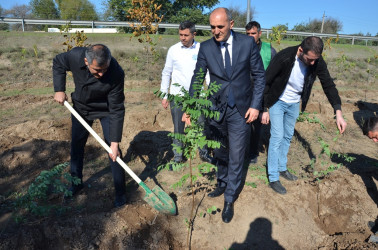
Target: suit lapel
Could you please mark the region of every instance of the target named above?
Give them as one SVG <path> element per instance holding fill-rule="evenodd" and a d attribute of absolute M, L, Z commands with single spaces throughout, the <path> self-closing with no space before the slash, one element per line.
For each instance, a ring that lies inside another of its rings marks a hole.
<path fill-rule="evenodd" d="M 224 65 L 223 60 L 222 53 L 221 51 L 219 42 L 216 42 L 214 38 L 213 39 L 215 49 L 211 52 L 213 52 L 214 59 L 215 58 L 217 63 L 218 63 L 219 68 L 223 71 L 225 75 L 226 74 L 224 70 L 222 69 L 224 69 Z"/>

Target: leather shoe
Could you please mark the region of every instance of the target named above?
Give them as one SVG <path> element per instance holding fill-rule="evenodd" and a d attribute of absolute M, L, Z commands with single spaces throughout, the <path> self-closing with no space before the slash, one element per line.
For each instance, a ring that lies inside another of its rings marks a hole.
<path fill-rule="evenodd" d="M 214 160 L 213 157 L 211 157 L 207 151 L 203 153 L 201 151 L 199 155 L 201 160 L 205 162 L 212 163 L 213 163 Z"/>
<path fill-rule="evenodd" d="M 280 172 L 280 176 L 281 176 L 290 181 L 294 181 L 298 179 L 298 177 L 292 174 L 287 170 L 285 171 Z"/>
<path fill-rule="evenodd" d="M 250 160 L 250 164 L 256 164 L 258 160 L 258 156 L 256 155 L 252 155 Z"/>
<path fill-rule="evenodd" d="M 232 220 L 234 213 L 233 203 L 231 202 L 224 202 L 224 207 L 222 213 L 222 218 L 223 222 L 228 223 Z"/>
<path fill-rule="evenodd" d="M 284 188 L 281 183 L 279 182 L 281 181 L 276 181 L 274 182 L 270 182 L 269 185 L 274 191 L 280 194 L 286 194 L 287 190 L 286 192 L 285 186 Z"/>
<path fill-rule="evenodd" d="M 115 200 L 114 207 L 117 208 L 121 207 L 126 204 L 126 196 L 124 195 L 119 195 L 121 196 L 116 196 Z"/>
<path fill-rule="evenodd" d="M 209 195 L 207 196 L 212 198 L 217 197 L 221 195 L 225 192 L 226 187 L 217 187 L 216 189 L 208 194 Z"/>

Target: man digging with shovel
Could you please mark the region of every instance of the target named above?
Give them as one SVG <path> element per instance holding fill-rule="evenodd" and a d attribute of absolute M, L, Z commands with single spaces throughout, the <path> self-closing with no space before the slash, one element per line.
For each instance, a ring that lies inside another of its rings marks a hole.
<path fill-rule="evenodd" d="M 120 207 L 126 204 L 125 187 L 125 171 L 116 161 L 117 156 L 121 157 L 119 146 L 121 140 L 125 113 L 124 100 L 124 71 L 115 59 L 111 55 L 111 51 L 104 45 L 100 44 L 96 44 L 89 47 L 76 47 L 69 51 L 58 55 L 53 60 L 53 81 L 55 94 L 53 99 L 62 105 L 67 100 L 66 89 L 66 72 L 71 71 L 74 79 L 75 89 L 71 96 L 74 108 L 87 123 L 91 126 L 95 119 L 99 119 L 101 123 L 105 141 L 110 147 L 112 153 L 109 153 L 109 159 L 113 177 L 115 189 L 115 207 Z M 80 178 L 81 183 L 77 185 L 72 185 L 69 190 L 71 191 L 73 196 L 83 188 L 82 177 L 84 150 L 89 134 L 88 130 L 72 115 L 72 130 L 70 170 L 72 176 Z"/>

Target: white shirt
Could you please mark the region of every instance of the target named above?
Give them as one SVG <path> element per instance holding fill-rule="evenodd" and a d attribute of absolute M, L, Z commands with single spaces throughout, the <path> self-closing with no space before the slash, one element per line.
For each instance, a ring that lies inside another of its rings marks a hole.
<path fill-rule="evenodd" d="M 167 54 L 165 66 L 162 72 L 162 76 L 161 87 L 160 91 L 164 93 L 168 93 L 168 88 L 170 94 L 176 95 L 178 94 L 182 95 L 181 87 L 184 87 L 188 92 L 190 85 L 191 81 L 194 71 L 200 46 L 200 43 L 195 41 L 191 47 L 187 47 L 183 46 L 181 42 L 179 42 L 170 47 Z M 180 87 L 174 86 L 173 83 L 177 83 L 181 85 Z M 167 99 L 166 95 L 163 99 Z"/>
<path fill-rule="evenodd" d="M 307 71 L 307 67 L 296 55 L 296 59 L 293 67 L 288 81 L 286 87 L 284 91 L 279 98 L 281 100 L 287 103 L 296 103 L 300 101 L 301 96 L 303 89 L 305 76 Z"/>

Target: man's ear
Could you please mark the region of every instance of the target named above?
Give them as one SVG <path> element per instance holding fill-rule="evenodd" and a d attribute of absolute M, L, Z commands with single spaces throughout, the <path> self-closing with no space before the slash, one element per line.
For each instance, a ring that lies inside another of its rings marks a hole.
<path fill-rule="evenodd" d="M 234 25 L 234 20 L 231 20 L 230 23 L 230 29 L 232 29 Z"/>
<path fill-rule="evenodd" d="M 298 52 L 301 53 L 303 53 L 303 48 L 302 50 L 301 46 L 298 47 Z"/>
<path fill-rule="evenodd" d="M 193 32 L 193 36 L 196 36 L 197 34 L 197 32 Z"/>
<path fill-rule="evenodd" d="M 87 59 L 85 58 L 84 57 L 84 61 L 87 66 L 89 66 L 89 63 Z"/>

